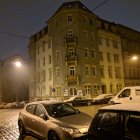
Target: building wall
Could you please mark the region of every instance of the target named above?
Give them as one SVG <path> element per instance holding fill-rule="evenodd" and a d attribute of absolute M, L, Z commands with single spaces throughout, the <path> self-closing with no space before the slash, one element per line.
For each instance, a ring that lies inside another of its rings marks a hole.
<path fill-rule="evenodd" d="M 99 49 L 102 54 L 101 54 L 102 56 L 100 58 L 100 65 L 102 69 L 103 67 L 103 74 L 101 80 L 103 88 L 104 93 L 111 93 L 115 94 L 121 90 L 124 85 L 124 79 L 123 66 L 122 53 L 121 44 L 121 40 L 119 36 L 119 35 L 109 32 L 103 30 L 99 30 L 99 36 L 101 40 L 101 41 L 99 45 Z M 117 43 L 116 44 L 114 47 L 113 43 Z"/>
<path fill-rule="evenodd" d="M 140 85 L 140 65 L 139 61 L 140 57 L 140 32 L 136 31 L 132 29 L 122 25 L 118 25 L 118 31 L 121 37 L 122 51 L 123 62 L 125 67 L 124 68 L 124 76 L 125 86 L 131 86 Z M 135 56 L 138 58 L 134 60 L 133 57 Z"/>

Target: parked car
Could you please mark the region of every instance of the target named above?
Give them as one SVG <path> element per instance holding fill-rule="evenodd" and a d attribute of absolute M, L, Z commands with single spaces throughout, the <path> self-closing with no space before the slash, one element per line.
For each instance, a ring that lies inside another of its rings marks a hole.
<path fill-rule="evenodd" d="M 91 98 L 87 98 L 83 96 L 74 96 L 70 98 L 69 99 L 64 101 L 65 102 L 66 102 L 73 106 L 78 106 L 85 105 L 89 105 L 93 104 L 93 100 Z"/>
<path fill-rule="evenodd" d="M 130 87 L 125 87 L 113 98 L 109 101 L 109 105 L 114 104 L 129 103 L 140 103 L 140 86 L 132 86 Z"/>
<path fill-rule="evenodd" d="M 93 103 L 96 104 L 107 104 L 110 100 L 110 99 L 114 97 L 114 95 L 112 94 L 101 94 L 99 95 L 94 98 L 93 99 Z"/>
<path fill-rule="evenodd" d="M 139 133 L 140 127 L 140 103 L 131 103 L 127 104 L 119 104 L 107 106 L 102 108 L 98 110 L 98 112 L 93 119 L 88 131 L 88 140 L 140 140 L 140 131 Z"/>
<path fill-rule="evenodd" d="M 35 101 L 37 102 L 28 103 L 24 108 L 19 114 L 18 123 L 20 136 L 25 135 L 26 135 L 26 132 L 31 133 L 31 134 L 39 139 L 56 140 L 74 140 L 72 139 L 77 138 L 81 139 L 87 137 L 87 131 L 88 133 L 89 124 L 91 123 L 92 117 L 87 114 L 79 111 L 67 103 L 54 101 Z"/>

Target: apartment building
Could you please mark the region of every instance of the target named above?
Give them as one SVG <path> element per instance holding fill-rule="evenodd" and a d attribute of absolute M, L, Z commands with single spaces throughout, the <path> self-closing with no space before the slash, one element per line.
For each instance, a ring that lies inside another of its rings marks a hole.
<path fill-rule="evenodd" d="M 43 99 L 49 96 L 65 97 L 82 94 L 80 95 L 92 96 L 96 93 L 101 92 L 100 85 L 100 78 L 99 67 L 100 69 L 99 60 L 99 52 L 97 38 L 98 38 L 97 31 L 97 18 L 91 11 L 78 1 L 74 2 L 64 3 L 53 16 L 49 19 L 47 27 L 42 30 L 33 36 L 31 37 L 29 45 L 30 55 L 32 62 L 34 62 L 32 70 L 34 75 L 32 75 L 31 83 L 32 87 L 30 87 L 30 97 L 31 99 L 35 98 L 39 98 Z M 33 86 L 35 87 L 33 90 Z"/>
<path fill-rule="evenodd" d="M 140 32 L 139 32 L 135 30 L 130 28 L 123 25 L 118 24 L 118 32 L 120 35 L 121 39 L 122 51 L 122 55 L 124 67 L 124 78 L 125 86 L 135 86 L 140 85 L 140 62 L 139 64 L 140 58 Z"/>
<path fill-rule="evenodd" d="M 114 93 L 118 92 L 121 88 L 125 86 L 126 82 L 126 76 L 124 76 L 124 51 L 122 43 L 123 41 L 122 36 L 124 35 L 121 31 L 123 27 L 117 24 L 106 21 L 101 19 L 97 16 L 84 5 L 79 1 L 69 2 L 63 3 L 51 18 L 47 21 L 47 26 L 32 36 L 30 38 L 29 45 L 28 45 L 31 64 L 31 71 L 29 89 L 29 96 L 30 100 L 40 99 L 42 100 L 47 98 L 51 96 L 65 99 L 66 98 L 76 95 L 81 95 L 91 97 L 101 93 Z"/>
<path fill-rule="evenodd" d="M 124 81 L 123 64 L 122 55 L 121 40 L 120 36 L 118 33 L 117 25 L 113 23 L 106 21 L 102 19 L 99 19 L 98 22 L 98 31 L 99 41 L 100 65 L 101 82 L 102 86 L 102 93 L 114 93 L 114 94 L 120 91 L 124 85 Z"/>

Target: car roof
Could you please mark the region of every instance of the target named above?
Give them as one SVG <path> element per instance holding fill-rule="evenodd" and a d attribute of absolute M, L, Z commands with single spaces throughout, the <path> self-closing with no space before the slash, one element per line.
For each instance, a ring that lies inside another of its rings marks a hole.
<path fill-rule="evenodd" d="M 48 105 L 60 103 L 64 103 L 64 102 L 52 100 L 45 100 L 43 101 L 36 101 L 28 103 L 27 105 L 32 104 L 39 104 Z"/>
<path fill-rule="evenodd" d="M 123 103 L 125 104 L 121 104 L 109 105 L 101 108 L 98 110 L 108 110 L 121 111 L 129 111 L 140 112 L 140 103 Z"/>

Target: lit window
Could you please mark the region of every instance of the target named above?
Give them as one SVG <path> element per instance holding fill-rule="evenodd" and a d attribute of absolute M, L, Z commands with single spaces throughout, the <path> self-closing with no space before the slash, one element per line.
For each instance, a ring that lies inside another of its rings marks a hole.
<path fill-rule="evenodd" d="M 91 86 L 87 86 L 89 85 L 85 86 L 85 93 L 86 95 L 90 95 L 91 94 L 91 90 L 92 90 Z"/>

